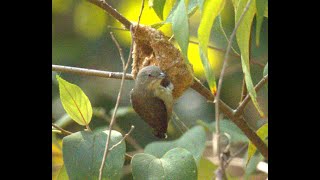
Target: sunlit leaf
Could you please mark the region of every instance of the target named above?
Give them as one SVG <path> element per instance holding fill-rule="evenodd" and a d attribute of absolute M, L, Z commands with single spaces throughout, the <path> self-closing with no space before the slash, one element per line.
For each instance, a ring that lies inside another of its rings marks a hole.
<path fill-rule="evenodd" d="M 269 0 L 256 0 L 256 45 L 259 46 L 260 39 L 260 35 L 262 23 L 264 18 L 265 6 L 266 8 L 267 2 Z"/>
<path fill-rule="evenodd" d="M 200 160 L 200 162 L 198 168 L 198 180 L 211 180 L 213 179 L 215 170 L 219 167 L 215 165 L 210 161 L 209 160 L 202 157 Z"/>
<path fill-rule="evenodd" d="M 81 89 L 81 88 L 76 85 L 70 83 L 63 79 L 57 75 L 56 77 L 59 83 L 59 87 L 60 97 L 62 104 L 65 110 L 72 119 L 79 124 L 85 126 L 89 124 L 91 120 L 92 116 L 92 107 L 90 102 L 88 98 L 85 94 Z"/>
<path fill-rule="evenodd" d="M 151 1 L 152 3 L 152 7 L 157 15 L 162 21 L 163 19 L 163 11 L 166 1 L 167 0 L 149 0 L 149 8 L 151 5 Z"/>
<path fill-rule="evenodd" d="M 259 105 L 257 101 L 257 96 L 252 80 L 250 70 L 249 58 L 250 54 L 249 51 L 250 35 L 252 23 L 256 11 L 255 4 L 255 0 L 252 0 L 248 10 L 244 16 L 241 23 L 240 24 L 236 34 L 237 41 L 241 52 L 241 62 L 242 68 L 244 75 L 247 89 L 250 96 L 254 105 L 258 111 L 261 117 L 264 117 L 264 114 Z M 239 0 L 238 8 L 237 9 L 235 18 L 235 22 L 237 23 L 246 6 L 248 0 Z"/>
<path fill-rule="evenodd" d="M 56 178 L 56 180 L 69 180 L 69 179 L 66 169 L 64 165 L 62 165 L 61 169 L 60 169 L 58 174 Z"/>
<path fill-rule="evenodd" d="M 259 137 L 266 143 L 266 140 L 265 140 L 268 136 L 268 123 L 265 124 L 256 131 L 258 132 L 256 132 Z M 251 158 L 251 157 L 255 154 L 256 150 L 255 144 L 254 146 L 250 140 L 248 148 L 248 157 L 246 163 L 247 164 Z"/>
<path fill-rule="evenodd" d="M 174 36 L 181 50 L 185 61 L 188 62 L 187 56 L 189 40 L 189 25 L 188 20 L 187 11 L 184 0 L 180 0 L 180 2 L 179 2 L 176 10 L 173 15 L 172 20 L 172 28 Z"/>
<path fill-rule="evenodd" d="M 216 87 L 215 76 L 208 59 L 208 46 L 210 35 L 211 29 L 215 19 L 223 8 L 225 1 L 223 0 L 208 0 L 204 2 L 200 24 L 198 29 L 199 49 L 201 60 L 205 70 L 205 74 L 212 93 L 215 94 L 216 92 Z"/>
<path fill-rule="evenodd" d="M 75 31 L 81 35 L 89 39 L 96 39 L 100 37 L 104 32 L 106 28 L 107 20 L 107 14 L 101 8 L 97 7 L 97 6 L 85 1 L 80 1 L 76 6 L 74 12 L 74 23 Z"/>
<path fill-rule="evenodd" d="M 73 0 L 52 0 L 52 13 L 63 14 L 69 11 L 69 9 L 71 9 L 73 2 Z"/>
<path fill-rule="evenodd" d="M 206 134 L 204 128 L 200 126 L 196 126 L 190 129 L 178 139 L 173 141 L 161 141 L 153 142 L 147 145 L 144 150 L 145 153 L 153 155 L 159 158 L 161 158 L 165 153 L 171 149 L 178 147 L 184 148 L 185 149 L 192 153 L 197 163 L 200 159 L 205 148 L 206 136 Z"/>
<path fill-rule="evenodd" d="M 70 179 L 84 180 L 93 179 L 98 179 L 100 166 L 101 166 L 103 155 L 108 134 L 109 130 L 94 133 L 86 131 L 77 132 L 63 138 L 63 157 L 66 170 L 68 175 Z M 125 158 L 125 151 L 126 149 L 125 142 L 122 142 L 111 151 L 109 153 L 106 159 L 105 164 L 103 171 L 103 179 L 120 179 L 123 165 Z M 119 142 L 123 138 L 121 133 L 113 130 L 110 141 L 110 147 Z"/>
<path fill-rule="evenodd" d="M 152 179 L 163 180 L 193 180 L 197 180 L 197 167 L 194 159 L 191 153 L 185 149 L 181 148 L 174 148 L 165 153 L 162 157 L 158 158 L 154 156 L 149 154 L 141 153 L 134 155 L 132 161 L 131 160 L 133 179 L 136 180 L 148 180 Z"/>

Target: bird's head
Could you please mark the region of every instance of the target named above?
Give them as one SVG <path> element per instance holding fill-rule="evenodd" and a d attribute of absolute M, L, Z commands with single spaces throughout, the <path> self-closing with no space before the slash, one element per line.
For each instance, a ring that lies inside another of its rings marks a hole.
<path fill-rule="evenodd" d="M 166 77 L 166 74 L 157 66 L 149 66 L 142 68 L 139 72 L 136 79 L 136 85 L 141 87 L 141 86 L 145 87 L 149 89 L 153 89 L 157 88 Z"/>

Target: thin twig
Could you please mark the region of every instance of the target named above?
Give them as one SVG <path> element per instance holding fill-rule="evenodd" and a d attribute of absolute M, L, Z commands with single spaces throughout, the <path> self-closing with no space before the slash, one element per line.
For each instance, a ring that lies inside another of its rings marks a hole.
<path fill-rule="evenodd" d="M 102 161 L 101 166 L 99 172 L 99 180 L 101 180 L 102 179 L 103 171 L 104 166 L 106 158 L 109 152 L 109 147 L 111 135 L 113 125 L 115 122 L 115 116 L 117 112 L 119 105 L 120 100 L 122 93 L 123 86 L 126 72 L 130 63 L 131 59 L 133 44 L 134 40 L 133 39 L 133 34 L 131 35 L 132 39 L 132 42 L 130 47 L 129 56 L 125 67 L 123 71 L 123 75 L 122 77 L 119 91 L 116 103 L 112 116 L 111 121 L 109 127 L 109 133 L 107 138 L 105 150 L 104 152 Z M 130 28 L 130 32 L 132 33 L 132 25 Z"/>
<path fill-rule="evenodd" d="M 110 148 L 109 147 L 109 151 L 111 151 L 117 146 L 123 142 L 132 131 L 134 128 L 133 124 L 131 127 L 131 128 L 128 133 L 124 135 L 122 139 L 117 143 L 115 144 Z"/>
<path fill-rule="evenodd" d="M 124 60 L 122 48 L 120 46 L 118 42 L 115 38 L 113 34 L 113 32 L 110 32 L 111 37 L 113 41 L 117 47 L 118 50 L 120 55 L 120 58 L 122 62 L 123 70 L 125 67 L 125 60 Z"/>
<path fill-rule="evenodd" d="M 123 73 L 124 72 L 113 72 L 97 70 L 91 69 L 74 67 L 57 65 L 52 65 L 52 71 L 68 73 L 76 74 L 80 75 L 91 76 L 107 78 L 120 79 L 122 79 Z M 133 76 L 130 74 L 125 74 L 125 79 L 128 80 L 133 80 Z"/>
<path fill-rule="evenodd" d="M 58 130 L 59 130 L 64 134 L 68 135 L 72 134 L 72 132 L 65 130 L 64 129 L 59 127 L 53 123 L 52 122 L 52 126 Z"/>
<path fill-rule="evenodd" d="M 239 118 L 234 116 L 234 110 L 221 100 L 219 102 L 220 110 L 241 129 L 248 138 L 257 148 L 266 159 L 267 159 L 268 148 L 267 147 L 263 142 L 249 126 L 243 118 Z M 52 71 L 62 72 L 75 74 L 89 76 L 101 77 L 106 78 L 111 78 L 118 79 L 125 73 L 119 72 L 114 72 L 102 71 L 91 69 L 80 68 L 64 66 L 56 65 L 52 65 Z M 204 86 L 199 80 L 195 78 L 191 88 L 198 92 L 201 95 L 209 101 L 214 101 L 214 96 L 209 89 Z M 133 80 L 133 76 L 130 74 L 125 74 L 125 79 L 129 80 Z"/>
<path fill-rule="evenodd" d="M 223 62 L 223 66 L 221 71 L 217 89 L 217 93 L 215 99 L 215 110 L 216 128 L 216 132 L 215 136 L 217 136 L 217 153 L 219 156 L 220 157 L 220 150 L 219 146 L 220 138 L 220 134 L 219 113 L 219 102 L 221 91 L 222 84 L 225 71 L 226 68 L 228 64 L 229 54 L 229 53 L 231 49 L 232 43 L 236 33 L 242 21 L 245 14 L 248 10 L 252 0 L 249 0 L 246 5 L 246 6 L 239 19 L 235 26 L 235 27 L 230 37 Z M 220 158 L 220 166 L 222 177 L 226 178 L 224 170 L 224 164 Z"/>
<path fill-rule="evenodd" d="M 132 24 L 130 21 L 120 14 L 117 10 L 113 8 L 106 2 L 104 1 L 106 0 L 87 0 L 91 3 L 94 4 L 103 9 L 109 14 L 116 19 L 122 24 L 126 27 L 124 28 L 130 29 L 130 27 Z"/>
<path fill-rule="evenodd" d="M 241 115 L 245 108 L 248 103 L 250 102 L 251 98 L 249 94 L 247 94 L 243 101 L 240 104 L 235 111 L 234 114 L 235 117 L 239 117 Z M 267 75 L 263 77 L 260 81 L 255 87 L 255 91 L 259 91 L 268 81 L 268 73 Z"/>
<path fill-rule="evenodd" d="M 136 30 L 139 26 L 142 14 L 144 7 L 144 0 L 142 0 L 142 4 L 140 10 L 140 14 L 139 14 L 137 26 L 135 30 L 136 32 Z"/>

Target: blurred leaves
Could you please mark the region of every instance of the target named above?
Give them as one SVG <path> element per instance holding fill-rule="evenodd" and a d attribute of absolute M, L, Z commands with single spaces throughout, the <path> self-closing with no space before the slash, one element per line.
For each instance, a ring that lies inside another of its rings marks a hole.
<path fill-rule="evenodd" d="M 69 179 L 66 169 L 64 165 L 62 165 L 61 169 L 60 169 L 58 174 L 56 178 L 56 180 L 69 180 Z"/>
<path fill-rule="evenodd" d="M 240 142 L 244 143 L 249 142 L 249 140 L 246 136 L 232 121 L 224 119 L 220 120 L 220 129 L 221 133 L 226 133 L 230 135 L 231 137 L 231 143 L 240 143 Z M 197 123 L 201 125 L 211 132 L 213 133 L 216 132 L 215 123 L 215 121 L 209 124 L 201 120 L 198 120 Z"/>
<path fill-rule="evenodd" d="M 157 15 L 162 21 L 163 19 L 163 12 L 164 6 L 166 2 L 166 0 L 149 0 L 149 7 L 152 7 Z"/>
<path fill-rule="evenodd" d="M 260 33 L 262 24 L 264 17 L 265 8 L 267 4 L 267 1 L 269 0 L 256 0 L 256 23 L 257 21 L 256 26 L 256 45 L 259 46 L 260 40 Z"/>
<path fill-rule="evenodd" d="M 180 0 L 176 9 L 173 14 L 172 21 L 172 28 L 174 36 L 176 40 L 180 47 L 183 56 L 185 61 L 188 62 L 187 55 L 188 51 L 189 37 L 189 27 L 187 9 L 184 0 Z"/>
<path fill-rule="evenodd" d="M 262 111 L 260 106 L 257 101 L 257 95 L 253 84 L 251 75 L 250 70 L 250 65 L 249 61 L 250 57 L 250 52 L 249 46 L 250 42 L 250 35 L 252 23 L 255 13 L 256 9 L 255 4 L 255 0 L 252 0 L 249 6 L 248 10 L 244 16 L 241 23 L 240 24 L 236 34 L 237 41 L 241 52 L 241 61 L 242 69 L 244 74 L 246 86 L 249 94 L 251 98 L 254 105 L 262 118 L 264 115 L 263 111 Z M 237 24 L 247 4 L 248 0 L 239 0 L 239 2 L 237 10 L 235 14 L 235 21 Z"/>
<path fill-rule="evenodd" d="M 190 129 L 178 139 L 173 141 L 163 141 L 153 142 L 147 145 L 144 150 L 145 153 L 153 155 L 159 158 L 161 158 L 165 153 L 171 149 L 178 147 L 183 148 L 191 152 L 197 163 L 199 162 L 203 152 L 205 148 L 206 136 L 206 134 L 204 128 L 200 126 L 196 126 Z"/>
<path fill-rule="evenodd" d="M 81 125 L 86 126 L 90 123 L 92 116 L 92 107 L 90 102 L 88 98 L 82 90 L 78 86 L 68 82 L 57 75 L 56 77 L 59 83 L 59 87 L 60 97 L 62 104 L 65 110 L 72 119 L 76 122 Z"/>
<path fill-rule="evenodd" d="M 105 145 L 109 130 L 94 133 L 85 131 L 77 132 L 63 138 L 63 156 L 64 162 L 68 175 L 72 179 L 82 180 L 93 179 L 97 179 L 99 175 L 99 171 L 102 161 Z M 126 146 L 124 141 L 117 146 L 108 154 L 103 171 L 103 179 L 120 179 L 122 169 L 124 162 Z M 119 142 L 123 138 L 121 133 L 113 130 L 110 141 L 110 147 Z"/>
<path fill-rule="evenodd" d="M 200 160 L 200 162 L 198 168 L 198 179 L 201 180 L 212 180 L 215 174 L 214 175 L 215 170 L 219 167 L 215 165 L 210 161 L 209 160 L 202 157 Z"/>
<path fill-rule="evenodd" d="M 75 8 L 74 15 L 74 27 L 76 32 L 85 37 L 89 39 L 96 39 L 100 37 L 105 32 L 107 21 L 107 16 L 105 12 L 100 8 L 90 3 L 85 1 L 80 1 Z"/>
<path fill-rule="evenodd" d="M 74 0 L 52 0 L 52 13 L 63 14 L 67 12 L 68 12 L 72 5 L 73 1 Z"/>
<path fill-rule="evenodd" d="M 131 163 L 132 167 L 133 179 L 138 180 L 143 180 L 156 179 L 167 180 L 171 179 L 178 180 L 197 180 L 197 167 L 194 159 L 191 153 L 185 149 L 181 148 L 174 148 L 165 153 L 163 156 L 158 158 L 154 156 L 149 154 L 141 153 L 134 155 Z"/>
<path fill-rule="evenodd" d="M 249 162 L 247 163 L 245 171 L 245 179 L 249 179 L 250 175 L 251 175 L 256 171 L 257 167 L 257 166 L 262 159 L 263 158 L 261 154 L 259 153 L 255 153 L 251 158 Z"/>
<path fill-rule="evenodd" d="M 202 6 L 203 8 L 201 12 L 202 14 L 200 24 L 198 29 L 199 49 L 202 64 L 204 67 L 206 78 L 208 82 L 211 91 L 214 95 L 216 92 L 216 87 L 215 76 L 213 70 L 210 65 L 208 58 L 208 46 L 210 35 L 211 30 L 215 19 L 223 8 L 225 1 L 223 0 L 206 0 Z"/>
<path fill-rule="evenodd" d="M 268 123 L 265 124 L 258 129 L 256 133 L 257 133 L 257 134 L 266 144 L 266 139 L 268 136 Z M 247 165 L 248 163 L 253 155 L 254 155 L 256 151 L 256 147 L 253 145 L 251 141 L 249 142 L 248 151 L 248 157 L 246 163 Z"/>

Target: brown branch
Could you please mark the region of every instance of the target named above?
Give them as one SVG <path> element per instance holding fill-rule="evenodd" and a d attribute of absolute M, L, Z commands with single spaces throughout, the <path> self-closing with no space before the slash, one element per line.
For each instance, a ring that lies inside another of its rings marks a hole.
<path fill-rule="evenodd" d="M 68 73 L 76 74 L 80 75 L 91 76 L 107 78 L 122 79 L 123 73 L 121 72 L 115 72 L 103 71 L 91 69 L 82 68 L 66 66 L 56 65 L 52 65 L 52 71 Z M 125 79 L 128 80 L 133 80 L 133 76 L 130 74 L 125 74 Z"/>
<path fill-rule="evenodd" d="M 257 148 L 263 156 L 267 159 L 268 159 L 268 149 L 266 145 L 261 139 L 248 125 L 245 119 L 241 117 L 241 118 L 234 116 L 234 110 L 231 108 L 221 100 L 219 100 L 219 107 L 221 111 L 222 112 L 239 127 L 248 138 Z M 209 89 L 208 89 L 199 81 L 200 80 L 194 79 L 194 84 L 190 87 L 193 89 L 203 96 L 209 101 L 214 101 L 215 97 L 214 96 Z"/>
<path fill-rule="evenodd" d="M 239 117 L 243 112 L 247 104 L 250 102 L 251 98 L 249 94 L 247 94 L 243 101 L 240 104 L 235 111 L 234 114 L 235 117 Z M 255 90 L 256 92 L 260 90 L 268 81 L 268 74 L 262 78 L 259 83 L 255 86 Z"/>
<path fill-rule="evenodd" d="M 113 8 L 106 2 L 104 1 L 106 0 L 87 0 L 91 3 L 94 4 L 103 9 L 109 14 L 116 19 L 122 24 L 126 27 L 124 28 L 130 29 L 130 27 L 132 24 L 130 21 L 120 14 L 117 10 Z"/>
<path fill-rule="evenodd" d="M 102 180 L 103 170 L 105 164 L 106 158 L 109 152 L 109 148 L 111 135 L 113 125 L 115 122 L 115 116 L 117 112 L 119 105 L 120 100 L 122 93 L 123 86 L 126 72 L 130 63 L 131 59 L 133 45 L 134 39 L 133 41 L 132 26 L 130 26 L 130 30 L 132 39 L 132 42 L 130 47 L 129 56 L 126 64 L 124 69 L 123 70 L 123 75 L 122 77 L 119 91 L 116 103 L 112 116 L 111 121 L 109 127 L 109 133 L 107 138 L 105 150 L 104 152 L 102 161 L 101 166 L 99 170 L 99 180 Z"/>
<path fill-rule="evenodd" d="M 236 24 L 230 37 L 229 40 L 225 56 L 223 62 L 222 71 L 221 69 L 220 77 L 218 82 L 217 93 L 215 99 L 215 112 L 216 130 L 215 135 L 217 138 L 217 154 L 219 155 L 219 159 L 220 163 L 219 162 L 219 167 L 217 175 L 217 179 L 227 179 L 225 173 L 225 168 L 224 164 L 225 164 L 224 160 L 221 158 L 220 157 L 220 149 L 219 145 L 220 141 L 220 128 L 219 109 L 219 103 L 222 85 L 223 80 L 225 71 L 227 66 L 228 66 L 229 55 L 232 45 L 233 40 L 240 25 L 242 21 L 244 16 L 248 10 L 252 0 L 249 0 L 246 5 L 237 23 Z M 219 177 L 218 175 L 219 173 L 220 175 Z"/>
<path fill-rule="evenodd" d="M 72 134 L 72 132 L 65 130 L 64 129 L 59 127 L 53 123 L 52 122 L 52 126 L 58 130 L 62 131 L 60 132 L 66 135 L 68 135 Z"/>

